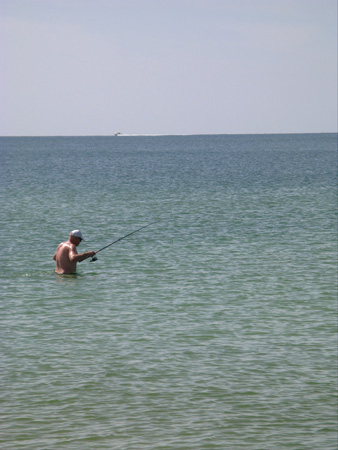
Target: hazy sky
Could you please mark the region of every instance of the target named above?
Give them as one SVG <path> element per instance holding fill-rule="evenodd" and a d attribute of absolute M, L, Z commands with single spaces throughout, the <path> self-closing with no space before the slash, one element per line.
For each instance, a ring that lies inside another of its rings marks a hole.
<path fill-rule="evenodd" d="M 0 0 L 0 135 L 109 135 L 117 131 L 128 134 L 276 133 L 301 132 L 337 132 L 337 0 Z"/>

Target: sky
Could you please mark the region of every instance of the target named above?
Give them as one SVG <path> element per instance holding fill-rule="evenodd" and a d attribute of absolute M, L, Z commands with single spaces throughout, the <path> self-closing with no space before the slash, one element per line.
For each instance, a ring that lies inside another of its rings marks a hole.
<path fill-rule="evenodd" d="M 0 136 L 67 136 L 128 134 L 233 134 L 337 132 L 337 0 L 0 0 Z"/>

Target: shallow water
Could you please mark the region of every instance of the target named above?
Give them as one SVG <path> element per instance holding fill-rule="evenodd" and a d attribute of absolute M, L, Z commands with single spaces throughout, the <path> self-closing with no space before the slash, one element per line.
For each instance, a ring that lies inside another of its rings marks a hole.
<path fill-rule="evenodd" d="M 307 135 L 38 138 L 0 138 L 1 238 L 1 372 L 2 402 L 1 449 L 74 449 L 158 450 L 209 449 L 337 449 L 337 178 L 337 134 Z M 152 225 L 99 253 L 97 262 L 82 261 L 75 276 L 56 276 L 52 256 L 59 242 L 66 239 L 71 229 L 80 228 L 85 238 L 78 251 L 95 250 L 152 221 Z"/>

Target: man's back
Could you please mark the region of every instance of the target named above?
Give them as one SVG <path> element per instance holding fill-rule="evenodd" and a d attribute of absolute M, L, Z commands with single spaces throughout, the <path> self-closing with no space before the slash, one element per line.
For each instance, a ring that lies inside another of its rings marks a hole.
<path fill-rule="evenodd" d="M 56 272 L 60 274 L 70 274 L 76 272 L 76 262 L 72 262 L 70 259 L 70 253 L 72 252 L 77 253 L 75 245 L 68 241 L 60 244 L 59 245 L 54 256 L 56 263 Z"/>

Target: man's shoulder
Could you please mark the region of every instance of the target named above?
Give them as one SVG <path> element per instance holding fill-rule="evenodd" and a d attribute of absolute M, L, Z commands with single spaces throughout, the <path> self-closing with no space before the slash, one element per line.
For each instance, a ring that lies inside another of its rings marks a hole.
<path fill-rule="evenodd" d="M 76 253 L 77 253 L 76 246 L 76 245 L 68 241 L 65 244 L 70 250 Z"/>
<path fill-rule="evenodd" d="M 74 244 L 72 244 L 68 241 L 66 241 L 59 244 L 59 249 L 63 249 L 65 248 L 72 249 L 73 245 Z"/>

